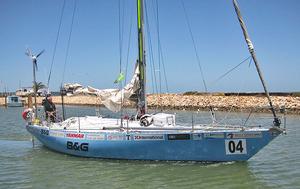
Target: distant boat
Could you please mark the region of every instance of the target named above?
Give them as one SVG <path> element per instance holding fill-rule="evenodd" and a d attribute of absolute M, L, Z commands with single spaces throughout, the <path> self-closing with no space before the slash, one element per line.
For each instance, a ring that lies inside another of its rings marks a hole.
<path fill-rule="evenodd" d="M 5 97 L 7 98 L 7 106 L 10 107 L 22 107 L 23 105 L 22 98 L 18 96 L 14 95 L 10 96 Z"/>
<path fill-rule="evenodd" d="M 70 83 L 66 83 L 66 85 L 65 83 L 63 87 L 66 91 L 66 95 L 69 96 L 73 95 L 75 90 L 82 88 L 83 86 L 77 83 L 74 84 Z"/>
<path fill-rule="evenodd" d="M 32 87 L 22 87 L 16 91 L 16 95 L 22 97 L 24 97 L 29 95 L 33 95 L 34 93 L 34 91 Z"/>
<path fill-rule="evenodd" d="M 214 121 L 210 124 L 198 124 L 180 125 L 175 122 L 175 114 L 167 114 L 163 113 L 153 114 L 147 114 L 146 91 L 145 92 L 146 80 L 146 55 L 144 47 L 144 40 L 143 27 L 144 25 L 143 0 L 137 0 L 138 52 L 138 58 L 134 74 L 131 80 L 122 90 L 116 89 L 108 89 L 100 90 L 90 87 L 77 89 L 74 93 L 92 94 L 98 96 L 106 107 L 115 112 L 120 111 L 124 99 L 129 99 L 133 96 L 137 96 L 137 114 L 131 118 L 127 117 L 116 119 L 97 116 L 75 117 L 70 118 L 62 122 L 54 123 L 48 123 L 40 120 L 31 114 L 30 110 L 24 111 L 27 122 L 26 129 L 42 143 L 47 147 L 56 151 L 77 156 L 115 159 L 148 160 L 202 161 L 206 162 L 225 161 L 246 161 L 253 156 L 279 135 L 284 132 L 284 128 L 280 127 L 281 122 L 277 116 L 266 88 L 257 62 L 252 44 L 247 33 L 235 0 L 233 1 L 248 47 L 256 66 L 260 78 L 269 101 L 274 118 L 273 122 L 270 122 L 269 127 L 261 127 L 260 124 L 248 126 L 242 125 L 222 125 Z M 123 76 L 121 75 L 117 80 L 121 80 Z"/>
<path fill-rule="evenodd" d="M 16 95 L 21 97 L 25 97 L 29 95 L 33 95 L 34 93 L 34 91 L 32 87 L 23 87 L 21 88 L 16 91 Z M 46 96 L 46 95 L 48 92 L 49 91 L 47 87 L 46 87 L 39 89 L 37 92 L 37 96 Z"/>
<path fill-rule="evenodd" d="M 49 93 L 49 89 L 46 87 L 44 88 L 42 88 L 37 91 L 37 96 L 45 96 Z"/>

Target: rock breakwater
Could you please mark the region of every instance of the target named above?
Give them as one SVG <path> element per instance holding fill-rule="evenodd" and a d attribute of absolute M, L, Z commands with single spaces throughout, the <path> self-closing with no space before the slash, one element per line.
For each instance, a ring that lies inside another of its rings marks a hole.
<path fill-rule="evenodd" d="M 235 111 L 246 110 L 250 110 L 254 112 L 269 112 L 269 105 L 266 97 L 258 96 L 234 96 L 212 95 L 195 95 L 173 94 L 150 94 L 152 95 L 147 95 L 148 107 L 153 108 L 159 107 L 165 109 L 192 110 L 205 110 L 210 108 L 208 107 L 212 107 L 216 110 L 224 111 L 229 110 Z M 284 106 L 287 110 L 288 113 L 296 114 L 300 114 L 300 97 L 286 96 L 271 96 L 274 105 L 277 110 Z M 94 96 L 67 96 L 63 98 L 66 105 L 102 105 L 101 100 Z M 59 104 L 61 103 L 61 96 L 53 96 L 54 103 Z M 134 104 L 131 102 L 125 102 L 125 106 L 130 107 L 134 107 Z M 5 100 L 2 96 L 0 99 L 0 105 L 4 105 Z M 41 104 L 43 98 L 38 96 L 37 100 L 38 104 Z M 24 103 L 27 104 L 27 98 L 23 98 Z"/>

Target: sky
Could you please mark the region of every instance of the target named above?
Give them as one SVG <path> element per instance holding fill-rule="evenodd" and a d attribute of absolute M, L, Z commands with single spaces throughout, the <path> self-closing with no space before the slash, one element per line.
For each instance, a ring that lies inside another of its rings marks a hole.
<path fill-rule="evenodd" d="M 52 73 L 49 85 L 51 91 L 58 91 L 61 83 L 78 83 L 99 88 L 118 88 L 119 84 L 113 84 L 120 71 L 126 73 L 127 82 L 130 78 L 137 56 L 136 0 L 76 0 L 76 6 L 68 53 L 67 50 L 70 33 L 75 0 L 66 0 L 55 54 L 54 51 L 64 0 L 0 0 L 0 92 L 5 90 L 14 91 L 20 87 L 32 86 L 32 62 L 25 54 L 26 48 L 30 48 L 36 54 L 45 48 L 45 53 L 38 58 L 38 65 L 37 80 L 46 84 L 52 61 L 54 56 Z M 185 7 L 208 91 L 215 92 L 262 92 L 263 90 L 253 62 L 246 62 L 220 80 L 218 78 L 250 56 L 231 1 L 232 0 L 183 0 Z M 145 25 L 145 34 L 147 70 L 147 93 L 159 92 L 180 93 L 188 91 L 205 91 L 192 40 L 181 0 L 157 0 L 146 0 L 147 19 Z M 283 92 L 300 91 L 300 47 L 300 0 L 239 0 L 239 5 L 268 87 L 271 92 Z M 158 57 L 160 51 L 163 58 Z M 156 82 L 153 76 L 155 72 Z"/>

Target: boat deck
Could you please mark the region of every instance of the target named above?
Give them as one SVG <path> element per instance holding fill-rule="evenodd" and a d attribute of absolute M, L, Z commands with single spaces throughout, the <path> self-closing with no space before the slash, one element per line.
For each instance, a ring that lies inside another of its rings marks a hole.
<path fill-rule="evenodd" d="M 139 121 L 133 120 L 109 118 L 105 118 L 94 116 L 87 116 L 85 117 L 72 117 L 60 123 L 51 123 L 43 122 L 41 126 L 47 127 L 51 130 L 60 130 L 82 132 L 118 132 L 122 131 L 127 132 L 157 133 L 168 132 L 180 133 L 191 132 L 199 132 L 203 133 L 210 132 L 230 132 L 253 131 L 263 131 L 268 130 L 268 128 L 256 126 L 251 126 L 229 125 L 207 124 L 196 125 L 192 126 L 174 125 L 156 125 L 152 124 L 148 126 L 142 126 Z"/>

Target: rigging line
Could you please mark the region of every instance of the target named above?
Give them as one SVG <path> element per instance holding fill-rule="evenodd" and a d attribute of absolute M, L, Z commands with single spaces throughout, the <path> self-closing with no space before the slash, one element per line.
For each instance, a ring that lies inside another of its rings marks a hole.
<path fill-rule="evenodd" d="M 252 116 L 253 110 L 252 108 L 244 123 L 243 122 L 243 126 L 246 126 L 246 124 L 250 118 L 251 114 Z"/>
<path fill-rule="evenodd" d="M 159 68 L 159 75 L 160 93 L 162 93 L 162 89 L 161 84 L 162 86 L 161 82 L 162 84 L 161 77 L 161 65 L 163 66 L 164 78 L 166 86 L 166 89 L 168 93 L 169 91 L 167 79 L 165 67 L 163 55 L 161 43 L 160 36 L 160 34 L 159 29 L 160 31 L 159 24 L 159 16 L 158 1 L 156 0 L 156 12 L 157 10 L 156 14 L 157 18 L 156 16 L 157 32 L 158 44 L 158 48 Z"/>
<path fill-rule="evenodd" d="M 181 0 L 181 2 L 184 12 L 185 16 L 189 31 L 193 44 L 194 50 L 195 52 L 198 65 L 198 66 L 200 70 L 202 80 L 205 90 L 205 92 L 208 92 L 208 90 L 205 80 L 203 71 L 200 60 L 196 46 L 196 45 L 193 34 L 191 28 L 191 27 L 188 16 L 186 10 L 183 0 Z M 209 107 L 211 114 L 212 121 L 214 124 L 216 120 L 215 118 L 215 114 L 210 102 L 209 103 Z"/>
<path fill-rule="evenodd" d="M 162 111 L 162 99 L 161 97 L 162 93 L 161 76 L 161 63 L 160 48 L 159 41 L 160 37 L 159 28 L 159 13 L 158 4 L 158 0 L 154 1 L 156 2 L 156 20 L 157 28 L 156 26 L 157 32 L 158 53 L 157 57 L 158 56 L 159 72 L 159 103 L 161 111 Z"/>
<path fill-rule="evenodd" d="M 200 60 L 196 46 L 193 34 L 191 28 L 188 16 L 186 10 L 183 0 L 181 0 L 181 2 L 184 12 L 185 16 L 189 31 L 193 44 L 194 49 L 196 56 L 197 61 L 199 69 L 200 69 L 202 79 L 205 90 L 205 92 L 208 92 L 207 86 L 204 78 L 204 75 Z"/>
<path fill-rule="evenodd" d="M 122 44 L 121 31 L 121 0 L 119 0 L 118 3 L 118 14 L 119 20 L 118 18 L 119 30 L 119 67 L 120 65 L 119 69 L 119 73 L 121 73 L 122 67 L 122 46 L 121 42 Z"/>
<path fill-rule="evenodd" d="M 122 21 L 121 18 L 121 0 L 119 0 L 119 5 L 118 3 L 119 11 L 119 44 L 120 62 L 120 75 L 122 72 L 122 63 L 123 47 L 124 29 L 124 22 L 125 6 L 123 2 L 122 6 Z M 125 94 L 121 93 L 121 109 L 120 114 L 122 117 L 123 113 L 124 95 Z M 123 81 L 120 81 L 119 86 L 120 90 L 122 90 L 123 85 Z M 121 118 L 121 127 L 122 125 L 123 120 Z"/>
<path fill-rule="evenodd" d="M 130 44 L 131 39 L 132 27 L 133 14 L 132 5 L 131 8 L 129 11 L 131 13 L 130 16 L 129 34 L 128 39 L 127 53 L 126 58 L 125 76 L 125 80 L 124 82 L 126 86 L 128 73 L 128 68 L 129 56 L 130 48 L 131 42 Z M 125 114 L 129 114 L 128 113 L 125 108 Z M 121 108 L 123 106 L 122 104 Z"/>
<path fill-rule="evenodd" d="M 127 82 L 128 68 L 129 58 L 130 46 L 131 42 L 130 44 L 131 39 L 132 27 L 133 13 L 132 8 L 131 6 L 131 10 L 130 13 L 131 11 L 130 22 L 129 34 L 128 41 L 127 53 L 126 60 L 125 75 L 125 85 Z"/>
<path fill-rule="evenodd" d="M 122 41 L 121 39 L 121 44 L 123 44 L 124 38 L 124 25 L 125 21 L 124 23 L 125 13 L 125 5 L 127 5 L 123 3 L 123 5 L 122 10 L 123 8 L 122 13 L 122 25 L 121 30 L 122 28 L 121 32 L 122 36 L 121 35 L 122 39 L 121 37 Z"/>
<path fill-rule="evenodd" d="M 161 78 L 161 66 L 160 68 L 161 64 L 163 67 L 163 71 L 165 83 L 167 92 L 169 92 L 168 84 L 167 79 L 166 71 L 164 62 L 164 58 L 163 55 L 161 42 L 159 28 L 159 17 L 158 13 L 159 13 L 158 5 L 158 1 L 156 0 L 156 5 L 157 17 L 156 21 L 157 25 L 157 32 L 158 44 L 158 48 L 159 64 L 159 72 L 160 76 L 159 74 L 160 80 L 159 78 L 160 86 L 160 94 L 162 91 L 162 86 L 161 88 L 162 83 Z"/>
<path fill-rule="evenodd" d="M 54 48 L 54 50 L 51 63 L 50 69 L 48 77 L 47 83 L 48 91 L 49 89 L 49 85 L 52 72 L 53 65 L 55 56 L 56 54 L 56 50 L 58 41 L 61 28 L 63 15 L 65 7 L 65 4 L 66 0 L 64 0 L 63 3 L 63 5 L 61 11 L 60 20 L 58 29 L 55 43 Z"/>
<path fill-rule="evenodd" d="M 156 93 L 157 94 L 159 94 L 158 83 L 160 83 L 156 81 L 159 80 L 158 75 L 156 78 L 156 72 L 160 71 L 155 69 L 154 53 L 153 48 L 152 50 L 153 45 L 151 45 L 152 54 L 153 58 L 152 57 L 153 61 L 152 59 L 153 63 L 153 72 L 155 77 Z M 156 13 L 155 9 L 154 5 L 155 6 L 154 0 L 152 0 L 152 9 L 154 18 L 153 19 L 155 23 L 155 17 Z M 157 108 L 158 108 L 159 104 L 159 103 L 158 103 Z M 158 98 L 160 97 L 158 95 L 157 98 Z M 159 102 L 159 99 L 158 100 L 158 102 Z"/>
<path fill-rule="evenodd" d="M 67 49 L 65 59 L 63 70 L 63 76 L 62 80 L 61 85 L 63 85 L 65 75 L 65 71 L 67 62 L 69 55 L 69 51 L 71 40 L 72 33 L 73 29 L 74 20 L 77 4 L 77 0 L 74 0 L 74 6 L 73 10 L 72 19 L 70 30 L 70 31 L 68 39 Z"/>
<path fill-rule="evenodd" d="M 157 32 L 158 48 L 158 57 L 159 73 L 159 90 L 160 96 L 162 92 L 161 79 L 161 60 L 160 51 L 159 38 L 160 40 L 159 35 L 160 37 L 159 28 L 159 13 L 158 4 L 158 0 L 155 1 L 156 5 L 156 23 L 157 27 L 156 25 Z"/>
<path fill-rule="evenodd" d="M 232 111 L 234 106 L 231 106 L 229 110 L 225 112 L 227 113 L 225 114 L 224 118 L 217 122 L 218 124 L 222 124 L 222 121 L 224 124 L 228 124 L 224 121 L 226 121 L 229 115 L 229 113 L 230 115 Z M 242 90 L 240 87 L 239 89 L 236 96 L 238 98 L 237 100 L 239 103 L 241 99 L 240 98 L 241 90 Z M 242 122 L 240 123 L 244 122 L 242 118 L 239 116 L 233 116 L 237 118 L 234 119 Z M 249 56 L 247 59 L 245 59 L 242 63 L 246 61 L 248 58 L 249 60 Z M 251 58 L 249 62 L 251 62 L 252 59 Z M 240 110 L 240 113 L 242 113 L 242 110 Z M 244 82 L 245 83 L 246 83 L 245 79 Z M 232 117 L 231 119 L 233 119 Z M 251 110 L 252 112 L 252 109 Z"/>
<path fill-rule="evenodd" d="M 147 36 L 146 38 L 148 41 L 149 47 L 147 46 L 149 49 L 149 54 L 150 54 L 149 58 L 151 78 L 152 89 L 152 93 L 156 92 L 155 91 L 154 86 L 155 85 L 154 82 L 153 71 L 152 62 L 153 64 L 152 59 L 152 55 L 153 57 L 151 50 L 152 50 L 151 37 L 149 30 L 148 12 L 148 7 L 146 1 L 144 2 L 145 4 L 145 19 Z"/>
<path fill-rule="evenodd" d="M 122 34 L 121 21 L 121 0 L 119 0 L 118 3 L 118 8 L 119 24 L 119 66 L 120 66 L 119 70 L 119 74 L 123 73 L 122 72 L 122 36 L 121 32 Z M 123 116 L 123 93 L 121 93 L 121 109 L 120 113 L 121 119 L 121 128 L 123 124 L 122 114 Z M 121 82 L 120 80 L 119 85 L 120 91 L 122 88 L 122 80 Z M 123 12 L 124 14 L 124 11 Z M 124 18 L 124 15 L 123 16 Z"/>
<path fill-rule="evenodd" d="M 224 121 L 226 121 L 228 117 L 231 113 L 233 109 L 233 106 L 232 106 L 228 109 L 230 110 L 227 110 L 225 115 L 224 118 L 219 121 L 217 121 L 218 124 L 222 124 L 223 121 L 224 124 L 228 124 Z M 240 88 L 236 96 L 237 97 L 239 97 L 241 92 L 241 88 Z M 239 98 L 238 100 L 240 100 Z"/>
<path fill-rule="evenodd" d="M 252 59 L 250 59 L 249 64 L 249 68 L 251 65 Z"/>
<path fill-rule="evenodd" d="M 118 5 L 119 9 L 119 48 L 120 58 L 119 56 L 120 60 L 119 59 L 120 63 L 120 74 L 122 71 L 122 60 L 123 50 L 123 46 L 124 30 L 124 18 L 125 10 L 125 6 L 123 3 L 122 10 L 121 9 L 121 0 L 119 0 L 119 7 Z M 122 19 L 120 18 L 122 17 Z M 122 82 L 120 83 L 122 84 Z M 120 86 L 122 87 L 122 85 Z M 122 16 L 121 15 L 122 13 Z"/>
<path fill-rule="evenodd" d="M 231 72 L 233 71 L 248 60 L 250 59 L 250 63 L 251 61 L 251 56 L 248 57 L 234 67 L 229 70 L 225 73 L 219 77 L 214 81 L 211 83 L 213 84 L 217 82 L 223 78 Z"/>
<path fill-rule="evenodd" d="M 147 37 L 149 45 L 149 51 L 150 57 L 149 55 L 150 60 L 151 76 L 152 84 L 152 88 L 154 94 L 156 90 L 156 93 L 158 93 L 157 82 L 155 68 L 153 52 L 152 46 L 152 42 L 151 38 L 149 22 L 148 15 L 147 3 L 146 2 L 148 1 L 145 1 L 145 8 L 146 6 L 145 10 L 146 22 L 146 27 L 147 25 L 146 29 L 148 37 Z"/>
<path fill-rule="evenodd" d="M 167 78 L 166 71 L 165 67 L 163 54 L 161 45 L 161 41 L 159 39 L 160 52 L 160 57 L 161 55 L 162 64 L 164 73 L 164 77 L 166 88 L 168 94 L 169 92 L 169 90 Z"/>

